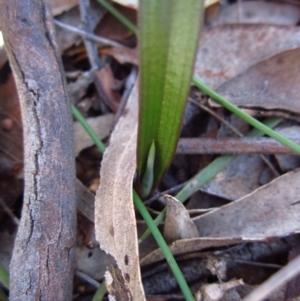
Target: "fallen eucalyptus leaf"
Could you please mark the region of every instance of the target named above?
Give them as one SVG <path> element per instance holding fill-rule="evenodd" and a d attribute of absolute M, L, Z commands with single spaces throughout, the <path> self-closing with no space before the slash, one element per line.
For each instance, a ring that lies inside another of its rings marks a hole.
<path fill-rule="evenodd" d="M 100 139 L 102 139 L 108 136 L 112 128 L 114 117 L 113 113 L 100 116 L 96 117 L 92 117 L 85 119 L 92 128 Z M 80 123 L 76 121 L 76 122 L 73 123 L 74 131 L 74 140 L 75 154 L 77 157 L 79 153 L 84 149 L 89 147 L 93 145 L 94 143 L 90 136 L 87 134 L 85 130 Z"/>
<path fill-rule="evenodd" d="M 214 89 L 232 78 L 245 71 L 257 63 L 283 51 L 296 48 L 300 46 L 300 33 L 297 27 L 278 26 L 270 25 L 244 25 L 238 24 L 234 25 L 217 26 L 203 31 L 201 38 L 200 47 L 197 55 L 195 67 L 195 73 L 205 84 Z M 236 87 L 233 89 L 237 91 Z"/>
<path fill-rule="evenodd" d="M 277 178 L 268 184 L 257 189 L 253 192 L 240 199 L 211 212 L 194 219 L 194 222 L 198 228 L 199 234 L 205 237 L 240 237 L 244 239 L 266 239 L 269 237 L 279 237 L 300 232 L 300 227 L 299 208 L 300 204 L 299 199 L 300 189 L 299 185 L 300 177 L 300 168 Z"/>
<path fill-rule="evenodd" d="M 243 73 L 228 81 L 219 87 L 216 91 L 233 104 L 238 106 L 247 108 L 252 107 L 267 109 L 280 109 L 299 114 L 300 112 L 300 104 L 299 97 L 300 91 L 299 87 L 300 75 L 299 71 L 300 67 L 300 48 L 283 52 L 261 62 L 247 70 Z"/>
<path fill-rule="evenodd" d="M 96 238 L 100 244 L 101 249 L 110 254 L 115 258 L 117 266 L 121 271 L 125 287 L 130 293 L 132 300 L 145 300 L 141 279 L 139 265 L 138 244 L 135 214 L 132 199 L 132 187 L 133 179 L 136 167 L 136 142 L 137 136 L 138 88 L 137 83 L 132 91 L 125 109 L 126 114 L 121 116 L 111 136 L 110 143 L 104 154 L 100 174 L 101 180 L 99 188 L 96 195 L 95 210 L 95 224 Z"/>
<path fill-rule="evenodd" d="M 196 252 L 209 248 L 225 246 L 236 244 L 248 241 L 241 238 L 222 238 L 199 237 L 195 238 L 189 239 L 184 239 L 173 242 L 169 247 L 173 255 L 178 255 Z M 141 259 L 140 266 L 145 266 L 161 260 L 164 258 L 164 257 L 160 249 L 157 249 L 152 252 Z"/>
<path fill-rule="evenodd" d="M 167 210 L 165 222 L 164 227 L 164 237 L 167 243 L 171 243 L 177 240 L 182 239 L 198 237 L 199 236 L 197 228 L 190 217 L 184 205 L 175 198 L 169 195 L 164 195 L 164 197 L 167 201 Z"/>
<path fill-rule="evenodd" d="M 202 186 L 200 190 L 213 195 L 227 199 L 233 201 L 241 198 L 250 193 L 259 187 L 259 179 L 266 166 L 265 164 L 259 155 L 240 155 L 230 164 L 220 172 L 210 181 L 206 184 Z"/>

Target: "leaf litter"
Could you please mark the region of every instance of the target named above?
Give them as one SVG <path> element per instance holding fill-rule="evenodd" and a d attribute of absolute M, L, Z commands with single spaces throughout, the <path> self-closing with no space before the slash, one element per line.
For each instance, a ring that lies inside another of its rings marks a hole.
<path fill-rule="evenodd" d="M 234 299 L 239 292 L 239 286 L 232 292 L 229 299 L 224 294 L 228 292 L 221 285 L 234 284 L 232 278 L 243 279 L 245 285 L 239 285 L 249 292 L 287 262 L 287 254 L 300 244 L 293 233 L 299 233 L 297 186 L 299 174 L 299 157 L 291 155 L 276 155 L 267 157 L 283 175 L 272 181 L 274 177 L 258 156 L 240 156 L 226 168 L 213 180 L 192 196 L 189 209 L 205 207 L 204 191 L 211 207 L 221 207 L 210 212 L 191 218 L 183 205 L 169 201 L 169 214 L 172 205 L 176 204 L 176 215 L 168 214 L 164 227 L 167 234 L 171 228 L 170 248 L 177 258 L 194 292 L 209 300 L 213 300 L 212 294 L 205 297 L 212 286 L 214 292 L 221 290 L 224 295 L 216 300 L 241 300 L 241 296 Z M 218 7 L 222 16 L 226 15 L 226 19 L 208 20 L 202 34 L 194 71 L 204 82 L 241 107 L 250 108 L 255 112 L 263 111 L 275 115 L 283 110 L 289 114 L 299 114 L 298 87 L 298 63 L 300 39 L 298 26 L 283 26 L 278 24 L 298 24 L 299 6 L 283 3 L 250 1 Z M 135 171 L 134 145 L 124 149 L 115 150 L 113 156 L 114 143 L 119 144 L 122 138 L 125 146 L 130 140 L 125 138 L 126 128 L 120 126 L 133 113 L 125 109 L 115 131 L 120 131 L 117 137 L 110 136 L 108 152 L 104 157 L 101 170 L 100 187 L 119 186 L 116 191 L 112 190 L 116 204 L 111 201 L 109 193 L 100 198 L 104 188 L 100 188 L 97 194 L 96 232 L 102 248 L 113 254 L 113 258 L 99 250 L 93 234 L 93 195 L 85 188 L 78 188 L 78 201 L 79 217 L 80 233 L 76 269 L 99 281 L 103 279 L 104 270 L 115 260 L 118 267 L 109 267 L 109 273 L 126 287 L 125 292 L 138 296 L 136 300 L 143 300 L 144 296 L 139 269 L 142 266 L 142 280 L 147 296 L 158 300 L 155 295 L 155 287 L 168 281 L 170 288 L 163 287 L 157 290 L 156 294 L 164 294 L 162 301 L 177 293 L 176 283 L 164 264 L 163 257 L 151 238 L 140 244 L 139 257 L 136 231 L 143 232 L 145 227 L 142 221 L 136 220 L 131 200 L 131 186 Z M 109 93 L 122 93 L 124 81 L 133 65 L 137 65 L 137 50 L 134 38 L 121 26 L 115 27 L 113 18 L 101 11 L 96 33 L 123 43 L 125 48 L 99 46 L 99 53 L 112 70 L 106 89 Z M 89 120 L 94 119 L 97 127 L 105 132 L 103 138 L 109 135 L 112 119 L 110 111 L 102 102 L 91 80 L 77 93 L 76 102 Z M 78 35 L 57 29 L 65 66 L 68 75 L 77 70 L 87 71 L 85 50 L 79 46 L 83 38 Z M 198 170 L 209 163 L 213 156 L 185 156 L 185 160 L 176 160 L 182 164 L 171 166 L 171 171 L 158 189 L 162 191 L 180 183 L 182 178 L 188 179 L 194 174 L 190 170 Z M 89 169 L 93 165 L 99 166 L 100 157 L 95 157 L 91 142 L 76 138 L 82 146 L 76 148 L 78 169 L 81 179 L 88 187 L 96 174 Z M 222 131 L 219 123 L 205 113 L 197 111 L 182 131 L 192 137 L 199 137 L 205 133 L 218 136 Z M 57 7 L 58 13 L 65 12 L 56 18 L 77 27 L 80 23 L 78 7 L 74 6 L 74 1 L 66 1 Z M 299 133 L 298 124 L 290 121 L 282 124 L 278 131 L 289 137 Z M 262 11 L 267 16 L 267 9 L 279 10 L 264 18 L 264 24 L 254 24 Z M 182 223 L 192 234 L 190 239 L 175 229 Z M 107 180 L 107 174 L 114 173 L 106 165 L 109 159 L 117 168 L 116 173 Z M 162 205 L 158 199 L 150 205 L 157 211 L 162 210 Z M 225 118 L 229 115 L 221 109 L 212 107 L 214 111 Z M 135 14 L 131 9 L 122 9 L 135 22 Z M 103 228 L 113 224 L 107 233 L 114 233 L 114 237 L 106 236 Z M 226 25 L 229 9 L 236 16 Z M 291 300 L 284 291 L 278 300 Z M 88 166 L 83 160 L 84 155 L 91 159 Z M 214 279 L 212 284 L 204 285 L 207 279 Z M 224 268 L 226 277 L 218 279 Z M 75 126 L 75 138 L 81 130 Z M 254 272 L 250 269 L 251 264 L 256 264 Z M 242 14 L 237 18 L 239 8 L 242 8 Z M 118 98 L 113 105 L 118 110 Z M 117 167 L 120 158 L 126 160 Z M 22 150 L 15 149 L 18 157 Z M 122 179 L 117 185 L 115 177 Z M 102 125 L 95 120 L 105 120 Z M 197 225 L 197 231 L 192 230 L 193 225 Z M 90 240 L 94 249 L 88 248 Z M 198 101 L 206 98 L 198 95 Z M 256 13 L 250 17 L 248 11 Z M 284 289 L 290 288 L 292 284 L 288 284 Z M 70 84 L 80 85 L 70 80 Z M 170 225 L 170 219 L 176 223 Z M 262 179 L 267 173 L 267 180 Z M 201 272 L 194 270 L 196 266 Z M 226 261 L 226 267 L 221 265 Z M 244 273 L 237 272 L 244 269 Z M 264 278 L 257 274 L 264 274 Z M 269 300 L 276 300 L 274 296 Z"/>

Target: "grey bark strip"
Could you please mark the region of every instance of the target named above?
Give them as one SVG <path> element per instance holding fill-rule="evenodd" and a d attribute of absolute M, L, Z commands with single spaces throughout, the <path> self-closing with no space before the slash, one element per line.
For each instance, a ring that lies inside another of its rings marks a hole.
<path fill-rule="evenodd" d="M 72 128 L 70 106 L 59 52 L 54 38 L 53 23 L 45 0 L 36 0 L 10 1 L 0 0 L 0 23 L 4 36 L 4 40 L 17 85 L 21 106 L 24 129 L 25 163 L 25 189 L 22 216 L 15 244 L 10 270 L 11 283 L 10 290 L 10 300 L 14 301 L 19 300 L 71 300 L 72 296 L 73 260 L 74 262 L 76 232 L 75 175 L 74 152 L 72 144 Z"/>

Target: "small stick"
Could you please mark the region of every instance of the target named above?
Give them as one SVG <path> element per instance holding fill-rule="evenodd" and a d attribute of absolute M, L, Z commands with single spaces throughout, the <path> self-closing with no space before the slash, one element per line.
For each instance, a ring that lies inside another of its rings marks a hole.
<path fill-rule="evenodd" d="M 241 137 L 245 136 L 240 132 L 238 130 L 225 120 L 219 116 L 214 112 L 208 108 L 196 102 L 190 98 L 189 101 L 190 101 L 197 105 L 208 112 L 217 119 L 228 127 L 235 133 L 239 136 Z M 279 174 L 276 169 L 272 164 L 265 156 L 261 154 L 260 156 L 261 158 L 270 169 L 273 173 L 274 175 L 278 177 L 279 175 Z"/>
<path fill-rule="evenodd" d="M 81 36 L 86 38 L 97 43 L 98 43 L 109 46 L 116 47 L 125 47 L 125 46 L 112 40 L 87 32 L 71 25 L 64 23 L 56 19 L 54 19 L 54 23 L 59 26 L 72 32 L 76 33 Z"/>
<path fill-rule="evenodd" d="M 294 154 L 294 152 L 285 146 L 273 139 L 264 137 L 260 138 L 254 138 L 244 137 L 242 138 L 224 138 L 220 139 L 206 138 L 182 138 L 180 139 L 177 147 L 176 154 Z M 292 139 L 295 143 L 300 144 L 300 139 Z"/>
<path fill-rule="evenodd" d="M 82 22 L 82 26 L 83 26 L 86 32 L 91 33 L 93 32 L 95 25 L 91 17 L 91 9 L 90 0 L 80 0 L 79 2 L 80 14 Z M 103 67 L 103 63 L 99 59 L 97 46 L 95 42 L 88 39 L 84 38 L 84 42 L 88 56 L 90 64 L 93 70 L 97 70 L 102 68 Z"/>

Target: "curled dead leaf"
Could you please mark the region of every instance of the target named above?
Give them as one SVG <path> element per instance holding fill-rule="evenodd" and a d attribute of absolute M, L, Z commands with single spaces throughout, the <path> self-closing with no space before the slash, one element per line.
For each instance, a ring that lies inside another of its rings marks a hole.
<path fill-rule="evenodd" d="M 101 180 L 99 188 L 97 192 L 95 206 L 95 222 L 96 238 L 100 244 L 101 249 L 113 256 L 119 269 L 120 269 L 125 288 L 128 289 L 131 300 L 145 300 L 140 274 L 137 233 L 135 215 L 132 199 L 132 187 L 133 179 L 136 167 L 136 150 L 138 99 L 138 86 L 136 84 L 129 98 L 127 106 L 125 110 L 126 114 L 121 117 L 112 134 L 109 147 L 105 151 L 100 172 Z"/>
<path fill-rule="evenodd" d="M 167 210 L 165 222 L 164 227 L 164 236 L 167 242 L 170 243 L 180 239 L 191 238 L 198 237 L 198 232 L 197 228 L 190 217 L 184 205 L 175 198 L 170 195 L 164 195 L 164 197 L 167 201 Z"/>

